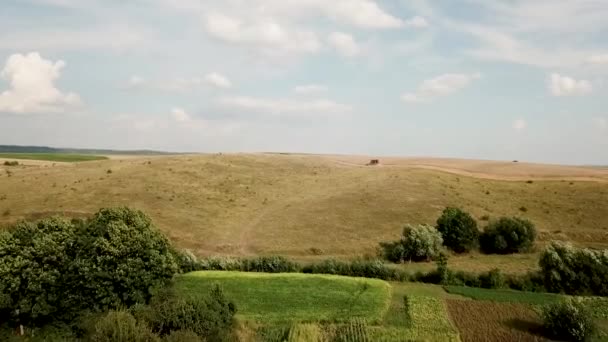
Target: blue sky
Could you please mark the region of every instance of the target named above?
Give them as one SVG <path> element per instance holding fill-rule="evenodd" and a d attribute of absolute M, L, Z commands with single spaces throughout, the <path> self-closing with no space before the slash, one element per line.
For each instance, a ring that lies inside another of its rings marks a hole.
<path fill-rule="evenodd" d="M 608 164 L 608 1 L 599 0 L 436 0 L 130 0 L 0 0 L 0 144 L 129 149 L 144 148 L 175 151 L 224 152 L 278 151 L 383 155 L 459 157 L 578 164 Z"/>

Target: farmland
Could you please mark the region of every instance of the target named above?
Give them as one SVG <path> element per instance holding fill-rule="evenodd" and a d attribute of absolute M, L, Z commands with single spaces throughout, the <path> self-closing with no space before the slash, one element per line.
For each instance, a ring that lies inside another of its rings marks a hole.
<path fill-rule="evenodd" d="M 59 153 L 0 153 L 0 159 L 8 159 L 31 160 L 36 160 L 56 162 L 78 162 L 89 161 L 102 160 L 107 159 L 107 157 L 95 155 L 81 154 Z"/>
<path fill-rule="evenodd" d="M 35 165 L 22 168 L 0 167 L 11 173 L 0 171 L 0 224 L 8 224 L 23 219 L 37 218 L 57 213 L 85 216 L 101 207 L 128 205 L 148 212 L 156 225 L 180 247 L 189 249 L 199 256 L 214 255 L 244 256 L 278 254 L 299 260 L 342 258 L 375 254 L 378 242 L 396 239 L 405 223 L 433 223 L 446 205 L 457 205 L 472 213 L 482 226 L 486 219 L 504 215 L 527 217 L 539 228 L 539 247 L 551 239 L 570 240 L 581 246 L 608 247 L 605 229 L 608 225 L 608 173 L 605 169 L 530 164 L 431 159 L 384 158 L 379 166 L 366 167 L 367 157 L 264 154 L 200 155 L 126 157 L 80 163 Z M 511 256 L 475 254 L 451 257 L 451 268 L 484 272 L 497 267 L 508 273 L 522 272 L 536 268 L 537 254 L 531 253 Z M 433 264 L 420 263 L 402 266 L 418 270 L 433 268 Z"/>

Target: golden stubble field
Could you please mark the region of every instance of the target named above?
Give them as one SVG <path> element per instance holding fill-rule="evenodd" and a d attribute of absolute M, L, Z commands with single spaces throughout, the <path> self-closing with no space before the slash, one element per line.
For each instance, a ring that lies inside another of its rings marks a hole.
<path fill-rule="evenodd" d="M 534 164 L 447 159 L 411 158 L 382 158 L 380 166 L 364 166 L 371 158 L 363 156 L 329 156 L 281 154 L 215 154 L 150 157 L 115 157 L 108 160 L 76 163 L 28 162 L 23 166 L 12 167 L 0 166 L 0 225 L 61 213 L 71 216 L 86 216 L 102 207 L 126 205 L 144 210 L 175 243 L 200 255 L 235 255 L 282 254 L 299 260 L 332 257 L 345 258 L 374 253 L 378 242 L 396 239 L 406 223 L 433 223 L 446 205 L 459 206 L 473 214 L 483 226 L 487 217 L 514 215 L 530 218 L 540 231 L 540 245 L 552 239 L 570 240 L 581 246 L 608 247 L 608 169 Z M 536 267 L 536 255 L 494 256 L 473 254 L 450 258 L 451 267 L 469 270 L 483 270 L 499 267 L 507 272 L 523 271 Z M 412 268 L 433 268 L 434 264 L 415 264 Z"/>

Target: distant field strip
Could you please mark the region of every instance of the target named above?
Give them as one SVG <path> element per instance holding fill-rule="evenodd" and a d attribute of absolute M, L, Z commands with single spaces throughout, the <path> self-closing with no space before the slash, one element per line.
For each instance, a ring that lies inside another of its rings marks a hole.
<path fill-rule="evenodd" d="M 0 153 L 0 158 L 9 159 L 39 160 L 45 161 L 68 162 L 77 162 L 86 161 L 103 160 L 108 159 L 107 157 L 94 155 L 72 154 L 46 153 Z"/>
<path fill-rule="evenodd" d="M 478 300 L 501 302 L 522 303 L 536 305 L 544 305 L 560 301 L 564 298 L 562 295 L 549 293 L 543 293 L 508 290 L 495 290 L 469 287 L 455 286 L 444 286 L 445 290 L 449 293 L 463 296 Z"/>
<path fill-rule="evenodd" d="M 266 323 L 295 322 L 346 322 L 356 317 L 364 319 L 368 322 L 380 322 L 387 310 L 390 302 L 391 289 L 389 284 L 381 280 L 323 275 L 291 274 L 276 274 L 202 271 L 190 273 L 179 277 L 176 282 L 176 290 L 184 296 L 194 296 L 205 295 L 214 284 L 219 284 L 228 296 L 237 306 L 239 316 L 246 320 Z"/>

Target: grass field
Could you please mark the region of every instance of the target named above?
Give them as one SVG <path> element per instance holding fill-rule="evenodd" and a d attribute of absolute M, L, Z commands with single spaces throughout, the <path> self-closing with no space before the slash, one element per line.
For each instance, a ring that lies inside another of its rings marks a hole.
<path fill-rule="evenodd" d="M 108 158 L 104 156 L 77 154 L 47 153 L 0 153 L 0 159 L 12 159 L 35 160 L 47 161 L 62 162 L 79 162 L 86 161 L 103 160 Z"/>
<path fill-rule="evenodd" d="M 524 216 L 535 222 L 539 230 L 539 246 L 552 239 L 567 239 L 584 246 L 608 247 L 608 200 L 608 170 L 513 163 L 396 158 L 383 159 L 378 167 L 362 166 L 369 160 L 364 157 L 263 154 L 215 154 L 119 158 L 81 163 L 46 164 L 24 168 L 0 167 L 0 225 L 62 212 L 84 217 L 102 207 L 124 205 L 144 210 L 153 220 L 178 246 L 190 249 L 198 255 L 261 255 L 278 254 L 300 260 L 324 259 L 330 257 L 343 258 L 376 253 L 378 242 L 397 239 L 405 223 L 433 223 L 446 205 L 459 206 L 473 214 L 482 226 L 487 222 L 482 219 L 508 215 Z M 536 267 L 537 253 L 509 256 L 492 256 L 477 254 L 451 257 L 450 268 L 471 271 L 484 271 L 497 267 L 508 273 L 527 271 Z M 416 270 L 435 267 L 432 263 L 402 265 Z"/>
<path fill-rule="evenodd" d="M 179 277 L 176 283 L 176 289 L 185 296 L 195 296 L 206 292 L 215 284 L 219 284 L 229 298 L 233 300 L 239 309 L 238 315 L 245 320 L 258 321 L 262 323 L 327 321 L 328 322 L 342 322 L 361 317 L 368 322 L 377 322 L 383 318 L 390 301 L 390 285 L 382 280 L 323 275 L 250 273 L 232 272 L 194 272 Z"/>
<path fill-rule="evenodd" d="M 457 286 L 445 286 L 446 291 L 452 294 L 460 295 L 466 297 L 477 300 L 493 301 L 500 302 L 521 303 L 535 305 L 545 305 L 563 300 L 563 296 L 557 294 L 547 293 L 541 293 L 520 291 L 508 290 L 495 290 Z"/>

